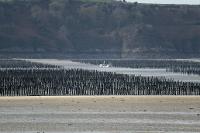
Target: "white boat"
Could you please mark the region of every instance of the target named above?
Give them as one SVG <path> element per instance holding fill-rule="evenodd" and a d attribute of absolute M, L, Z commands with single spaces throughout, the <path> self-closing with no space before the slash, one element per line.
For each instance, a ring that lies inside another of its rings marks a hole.
<path fill-rule="evenodd" d="M 109 68 L 111 66 L 108 64 L 100 64 L 99 67 L 104 68 Z"/>
<path fill-rule="evenodd" d="M 103 64 L 99 64 L 99 67 L 103 68 L 107 68 L 111 67 L 111 64 L 107 64 L 106 65 L 105 60 Z"/>

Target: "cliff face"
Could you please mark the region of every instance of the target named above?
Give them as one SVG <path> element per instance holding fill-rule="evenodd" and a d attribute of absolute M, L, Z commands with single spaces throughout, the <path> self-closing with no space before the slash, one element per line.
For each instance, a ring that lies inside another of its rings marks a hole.
<path fill-rule="evenodd" d="M 118 2 L 90 2 L 70 0 L 13 0 L 11 1 L 4 1 L 0 2 L 0 50 L 1 54 L 26 54 L 35 54 L 39 53 L 40 55 L 51 54 L 69 55 L 72 57 L 83 54 L 82 58 L 92 55 L 99 55 L 103 58 L 107 56 L 127 58 L 139 58 L 153 57 L 162 58 L 177 57 L 181 58 L 190 57 L 200 57 L 200 6 L 172 5 L 149 5 L 134 3 L 134 4 Z"/>

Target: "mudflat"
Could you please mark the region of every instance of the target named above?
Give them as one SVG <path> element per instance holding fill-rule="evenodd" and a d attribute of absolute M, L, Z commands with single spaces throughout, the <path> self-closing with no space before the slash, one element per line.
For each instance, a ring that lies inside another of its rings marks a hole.
<path fill-rule="evenodd" d="M 0 97 L 0 133 L 150 133 L 196 133 L 200 132 L 200 97 L 196 96 L 70 96 L 62 97 Z"/>

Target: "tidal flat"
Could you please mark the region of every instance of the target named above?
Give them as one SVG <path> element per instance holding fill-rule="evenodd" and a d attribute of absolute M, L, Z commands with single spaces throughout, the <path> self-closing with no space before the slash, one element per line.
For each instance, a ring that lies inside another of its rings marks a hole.
<path fill-rule="evenodd" d="M 164 77 L 167 79 L 173 79 L 174 81 L 191 82 L 200 83 L 200 76 L 196 74 L 186 74 L 178 72 L 167 72 L 166 68 L 149 68 L 147 67 L 143 68 L 139 68 L 121 67 L 113 67 L 103 68 L 98 66 L 100 65 L 95 65 L 90 63 L 86 63 L 68 60 L 49 59 L 20 59 L 22 60 L 31 61 L 29 62 L 37 63 L 41 63 L 47 65 L 56 65 L 64 68 L 65 69 L 76 69 L 91 70 L 95 70 L 103 72 L 111 72 L 119 74 L 133 75 L 147 77 Z M 177 61 L 189 61 L 191 60 L 187 60 L 182 59 Z M 192 60 L 190 61 L 197 62 L 196 60 Z M 168 61 L 166 60 L 159 60 L 162 61 Z M 91 61 L 89 60 L 87 61 L 89 62 Z M 160 63 L 159 61 L 158 64 Z M 86 61 L 88 60 L 84 60 Z M 120 63 L 120 60 L 119 61 Z"/>
<path fill-rule="evenodd" d="M 200 97 L 196 96 L 68 96 L 64 97 L 0 97 L 0 132 L 3 133 L 150 133 L 189 133 L 195 133 L 200 132 Z"/>

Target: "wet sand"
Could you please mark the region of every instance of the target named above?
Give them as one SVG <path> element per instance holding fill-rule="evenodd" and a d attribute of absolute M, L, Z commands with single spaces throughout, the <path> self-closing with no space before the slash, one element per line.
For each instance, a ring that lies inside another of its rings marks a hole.
<path fill-rule="evenodd" d="M 100 97 L 91 96 L 69 97 L 0 97 L 0 133 L 72 133 L 166 133 L 200 133 L 200 97 L 194 96 L 98 96 Z"/>

